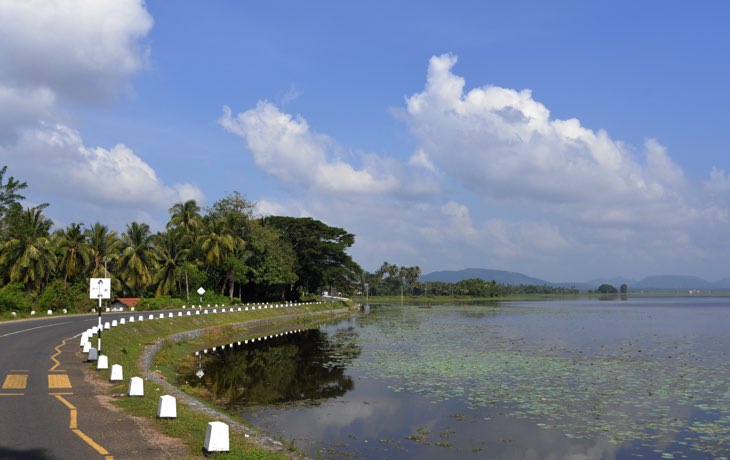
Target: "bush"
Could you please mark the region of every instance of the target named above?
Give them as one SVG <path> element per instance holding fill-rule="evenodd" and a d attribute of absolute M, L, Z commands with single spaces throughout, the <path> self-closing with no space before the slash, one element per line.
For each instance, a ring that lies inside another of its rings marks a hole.
<path fill-rule="evenodd" d="M 38 299 L 38 305 L 41 310 L 52 310 L 56 311 L 64 309 L 75 311 L 78 305 L 83 304 L 87 297 L 86 292 L 82 290 L 85 286 L 68 284 L 60 280 L 55 280 L 43 291 Z"/>
<path fill-rule="evenodd" d="M 23 291 L 23 285 L 20 283 L 12 283 L 14 284 L 9 284 L 0 289 L 0 311 L 19 311 L 28 312 L 31 308 L 31 303 L 29 295 Z"/>
<path fill-rule="evenodd" d="M 149 298 L 145 298 L 140 301 L 136 309 L 143 310 L 159 310 L 168 307 L 173 307 L 178 308 L 185 304 L 183 300 L 175 298 L 168 296 L 158 296 L 160 297 Z"/>

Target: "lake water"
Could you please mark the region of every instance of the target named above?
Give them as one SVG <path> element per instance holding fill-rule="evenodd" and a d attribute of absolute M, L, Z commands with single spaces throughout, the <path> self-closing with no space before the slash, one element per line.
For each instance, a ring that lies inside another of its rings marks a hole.
<path fill-rule="evenodd" d="M 659 298 L 653 299 L 504 302 L 476 305 L 433 305 L 429 308 L 393 305 L 372 305 L 368 312 L 337 323 L 209 354 L 202 363 L 206 376 L 198 383 L 207 387 L 224 406 L 285 443 L 292 442 L 311 458 L 420 459 L 467 458 L 514 459 L 624 459 L 651 458 L 728 459 L 730 448 L 730 298 Z"/>

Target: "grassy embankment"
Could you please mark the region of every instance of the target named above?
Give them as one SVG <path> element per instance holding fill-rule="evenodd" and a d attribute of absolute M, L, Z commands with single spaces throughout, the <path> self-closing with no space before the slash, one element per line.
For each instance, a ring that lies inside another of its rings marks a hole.
<path fill-rule="evenodd" d="M 102 352 L 109 357 L 109 368 L 114 364 L 121 364 L 124 374 L 124 382 L 113 385 L 112 393 L 127 395 L 129 379 L 133 376 L 144 376 L 142 357 L 145 347 L 164 341 L 152 364 L 152 371 L 176 386 L 178 366 L 193 365 L 195 361 L 194 352 L 198 350 L 260 336 L 263 330 L 278 333 L 289 329 L 312 327 L 338 315 L 330 312 L 336 309 L 347 309 L 347 304 L 333 303 L 210 314 L 204 314 L 151 320 L 147 320 L 148 312 L 138 312 L 136 316 L 143 315 L 145 319 L 103 332 Z M 189 408 L 178 400 L 177 409 L 177 418 L 172 420 L 160 420 L 156 418 L 158 399 L 165 391 L 163 386 L 145 379 L 144 397 L 121 397 L 113 401 L 122 409 L 132 414 L 152 420 L 163 433 L 179 439 L 188 446 L 191 458 L 201 458 L 207 423 L 215 419 L 214 415 Z M 231 453 L 215 455 L 217 459 L 287 459 L 286 452 L 275 452 L 263 447 L 243 432 L 231 428 L 230 435 Z M 167 338 L 178 332 L 206 329 L 198 337 L 183 341 L 174 342 Z M 97 371 L 100 378 L 110 380 L 110 370 Z M 193 392 L 190 387 L 182 385 L 183 391 Z M 349 311 L 341 311 L 339 315 L 347 315 Z M 153 312 L 156 319 L 160 312 Z M 245 424 L 241 419 L 233 419 Z"/>

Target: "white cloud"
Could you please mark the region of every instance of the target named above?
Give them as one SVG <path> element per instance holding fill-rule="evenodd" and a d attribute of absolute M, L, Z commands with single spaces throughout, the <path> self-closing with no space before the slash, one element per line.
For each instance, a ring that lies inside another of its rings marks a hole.
<path fill-rule="evenodd" d="M 243 138 L 257 166 L 293 192 L 285 201 L 266 197 L 257 208 L 263 213 L 311 216 L 357 234 L 352 254 L 366 269 L 375 269 L 385 260 L 404 265 L 420 265 L 424 270 L 487 267 L 521 271 L 550 280 L 578 281 L 609 274 L 639 277 L 660 272 L 708 274 L 707 266 L 717 267 L 730 252 L 720 241 L 730 225 L 730 179 L 723 169 L 715 168 L 701 189 L 691 182 L 658 141 L 648 138 L 642 146 L 632 147 L 610 137 L 606 131 L 588 129 L 577 119 L 557 120 L 529 91 L 487 86 L 465 91 L 465 80 L 451 72 L 457 58 L 446 55 L 432 57 L 424 90 L 406 99 L 406 110 L 401 114 L 417 143 L 413 153 L 405 162 L 379 155 L 350 155 L 328 135 L 313 132 L 303 117 L 288 115 L 266 101 L 235 116 L 226 107 L 220 122 L 225 129 Z M 327 185 L 333 177 L 347 178 L 347 184 Z"/>
<path fill-rule="evenodd" d="M 431 57 L 425 90 L 407 98 L 407 122 L 423 150 L 422 156 L 428 157 L 435 166 L 483 197 L 549 208 L 551 212 L 560 212 L 566 217 L 591 221 L 595 219 L 624 225 L 631 221 L 662 221 L 688 206 L 685 195 L 680 193 L 686 182 L 682 170 L 667 156 L 664 148 L 654 140 L 648 140 L 643 148 L 644 163 L 638 161 L 632 151 L 622 143 L 611 139 L 605 131 L 594 131 L 583 127 L 577 119 L 561 120 L 550 119 L 550 110 L 533 98 L 529 90 L 518 91 L 494 86 L 475 88 L 465 92 L 465 80 L 451 72 L 457 58 L 449 55 Z"/>
<path fill-rule="evenodd" d="M 39 129 L 25 131 L 17 143 L 9 147 L 0 147 L 0 161 L 9 165 L 14 176 L 27 181 L 33 190 L 41 190 L 54 199 L 74 199 L 101 207 L 110 206 L 129 208 L 150 208 L 167 209 L 175 202 L 190 199 L 203 200 L 202 193 L 195 185 L 187 184 L 165 185 L 150 166 L 125 145 L 119 144 L 109 149 L 85 146 L 79 132 L 64 125 L 45 126 Z"/>
<path fill-rule="evenodd" d="M 188 183 L 165 185 L 153 168 L 129 147 L 121 143 L 110 148 L 86 146 L 80 132 L 65 122 L 71 108 L 77 105 L 105 104 L 130 91 L 129 78 L 148 64 L 149 50 L 143 41 L 154 23 L 141 0 L 0 0 L 0 108 L 0 163 L 8 165 L 11 174 L 29 184 L 27 194 L 32 202 L 51 202 L 48 212 L 61 225 L 80 220 L 88 222 L 109 219 L 119 226 L 133 219 L 142 219 L 157 227 L 154 216 L 177 201 L 189 199 L 204 200 L 199 187 Z"/>
<path fill-rule="evenodd" d="M 145 65 L 149 51 L 141 42 L 153 25 L 153 20 L 145 8 L 143 0 L 2 0 L 0 4 L 0 62 L 0 81 L 20 91 L 30 88 L 45 88 L 61 99 L 77 102 L 97 102 L 111 99 L 128 87 L 128 78 Z"/>
<path fill-rule="evenodd" d="M 408 160 L 408 164 L 416 167 L 421 168 L 433 173 L 437 173 L 437 170 L 433 163 L 430 159 L 425 151 L 419 148 Z"/>
<path fill-rule="evenodd" d="M 261 101 L 254 108 L 238 114 L 234 117 L 229 107 L 224 107 L 224 114 L 218 121 L 226 130 L 243 138 L 257 166 L 286 185 L 306 189 L 315 189 L 325 192 L 381 193 L 394 191 L 399 185 L 395 177 L 379 168 L 378 162 L 372 158 L 365 158 L 363 167 L 358 169 L 338 157 L 339 148 L 330 137 L 311 131 L 307 122 L 300 116 L 293 117 L 280 111 L 277 107 L 268 102 Z"/>

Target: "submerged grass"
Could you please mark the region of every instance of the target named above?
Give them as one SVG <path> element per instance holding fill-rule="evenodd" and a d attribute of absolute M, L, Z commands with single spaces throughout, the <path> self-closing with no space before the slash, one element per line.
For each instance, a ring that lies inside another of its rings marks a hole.
<path fill-rule="evenodd" d="M 207 423 L 214 420 L 213 415 L 192 409 L 178 402 L 176 420 L 161 420 L 156 418 L 158 399 L 164 392 L 162 386 L 145 380 L 144 397 L 126 397 L 130 377 L 145 375 L 141 358 L 146 347 L 165 341 L 153 363 L 153 371 L 169 382 L 175 382 L 177 364 L 190 359 L 194 351 L 206 347 L 230 342 L 235 338 L 240 340 L 264 327 L 271 328 L 281 327 L 285 324 L 306 324 L 314 317 L 324 318 L 333 317 L 332 310 L 347 307 L 341 303 L 329 303 L 212 314 L 206 314 L 149 320 L 146 313 L 141 313 L 145 319 L 103 332 L 102 352 L 109 357 L 110 369 L 113 364 L 120 364 L 124 372 L 124 382 L 113 385 L 112 392 L 125 396 L 115 399 L 115 404 L 131 414 L 153 420 L 156 426 L 167 435 L 181 440 L 189 449 L 189 458 L 203 458 L 202 448 Z M 215 454 L 218 459 L 283 459 L 289 457 L 286 450 L 278 452 L 263 448 L 245 433 L 231 429 L 230 434 L 230 452 Z M 200 335 L 187 341 L 174 342 L 166 338 L 181 332 L 205 329 Z M 101 378 L 110 379 L 110 370 L 98 371 Z"/>

